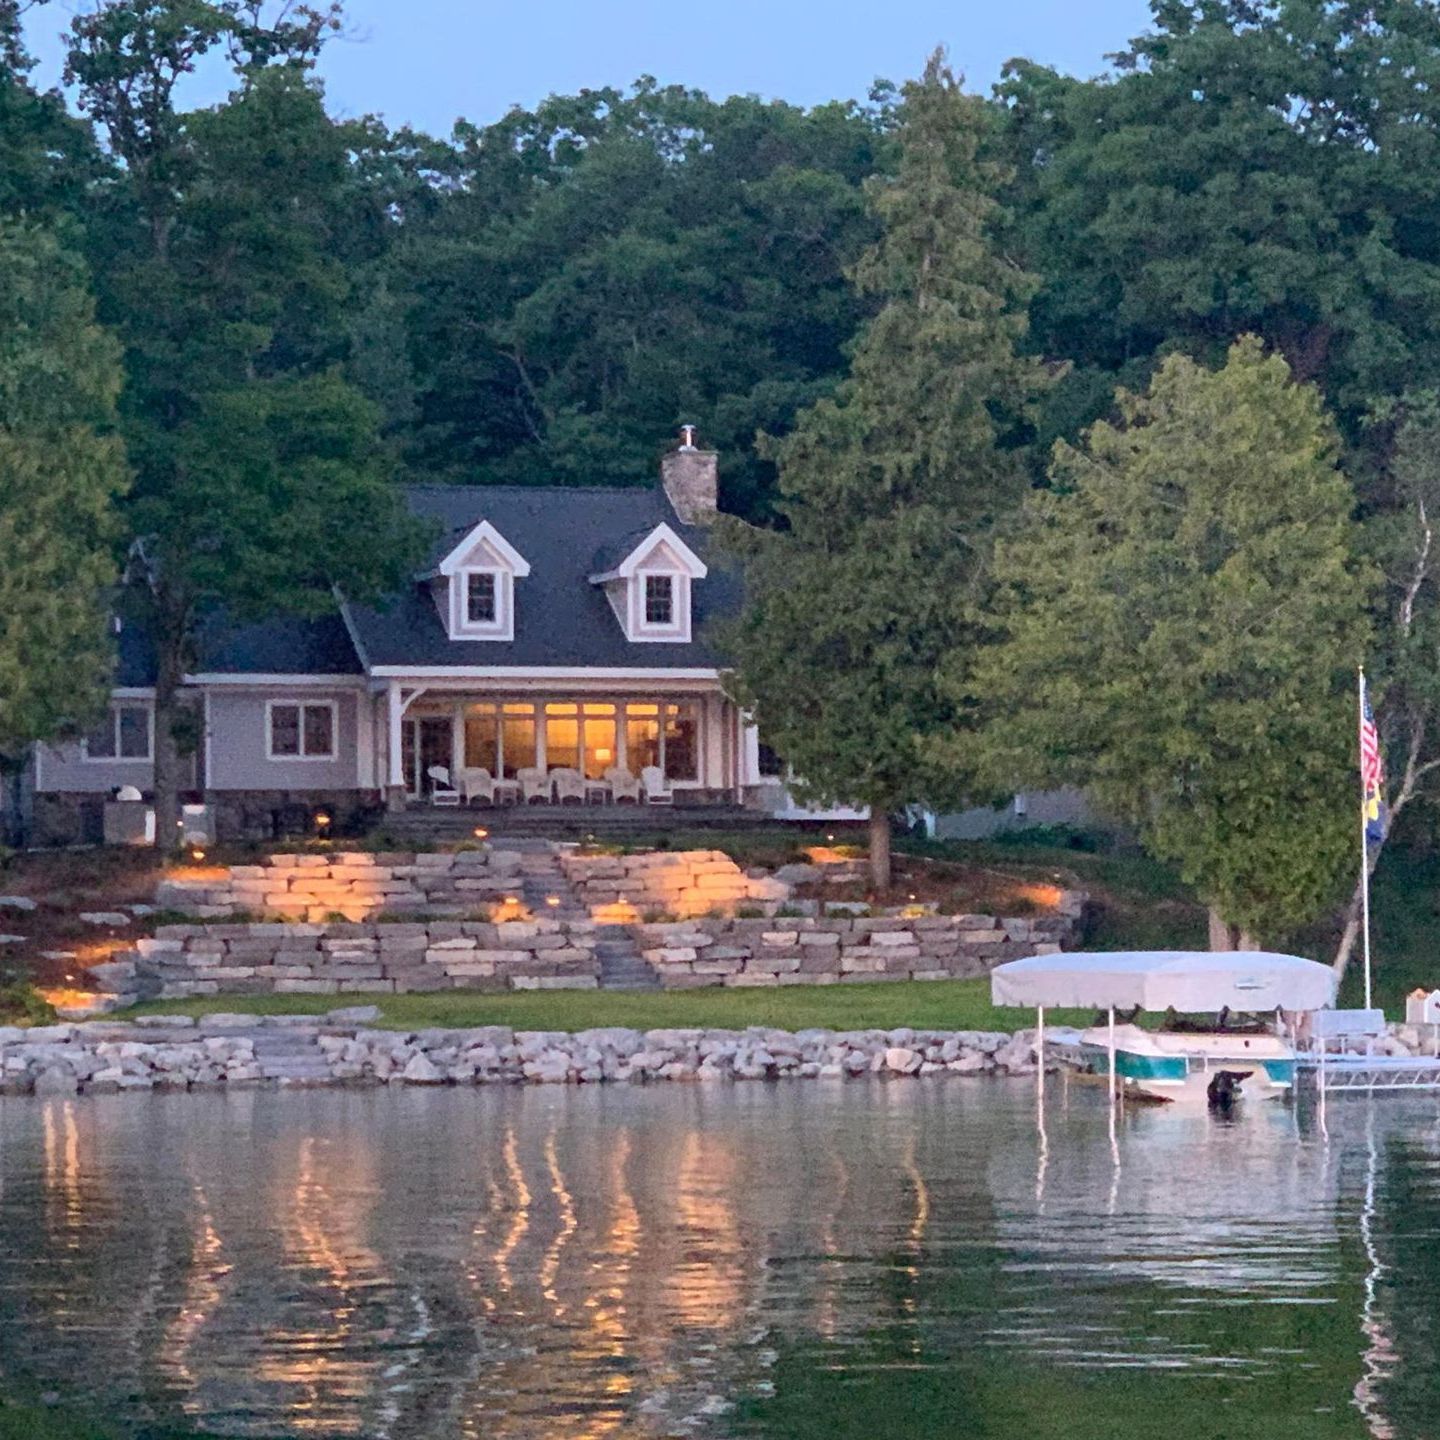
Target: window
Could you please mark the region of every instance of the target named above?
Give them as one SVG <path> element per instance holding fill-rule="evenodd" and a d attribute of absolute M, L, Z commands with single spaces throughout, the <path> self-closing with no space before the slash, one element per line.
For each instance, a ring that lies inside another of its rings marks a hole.
<path fill-rule="evenodd" d="M 116 704 L 111 706 L 105 718 L 83 739 L 84 758 L 91 760 L 114 760 L 149 761 L 152 757 L 152 711 L 148 705 L 132 704 Z"/>
<path fill-rule="evenodd" d="M 467 623 L 471 625 L 488 625 L 496 623 L 499 617 L 498 604 L 497 578 L 494 572 L 488 571 L 469 572 L 466 578 L 466 611 Z"/>
<path fill-rule="evenodd" d="M 642 769 L 653 766 L 661 769 L 667 780 L 685 782 L 698 780 L 698 706 L 693 702 L 659 703 L 629 702 L 625 707 L 626 766 L 632 774 L 639 775 Z"/>
<path fill-rule="evenodd" d="M 644 579 L 645 587 L 644 592 L 645 622 L 647 626 L 671 627 L 675 622 L 674 577 L 667 575 L 646 575 Z"/>
<path fill-rule="evenodd" d="M 270 701 L 267 706 L 268 759 L 326 760 L 335 758 L 336 722 L 336 705 L 334 701 L 306 702 Z"/>
<path fill-rule="evenodd" d="M 515 779 L 519 769 L 536 766 L 537 757 L 537 730 L 535 708 L 532 704 L 514 703 L 503 705 L 501 729 L 502 747 L 502 771 L 504 778 Z"/>
<path fill-rule="evenodd" d="M 660 765 L 660 739 L 659 706 L 654 704 L 630 703 L 626 707 L 627 768 L 637 777 L 643 768 Z"/>
<path fill-rule="evenodd" d="M 666 779 L 670 781 L 693 781 L 697 779 L 698 741 L 697 707 L 692 703 L 665 705 L 665 723 L 663 731 L 663 768 Z"/>

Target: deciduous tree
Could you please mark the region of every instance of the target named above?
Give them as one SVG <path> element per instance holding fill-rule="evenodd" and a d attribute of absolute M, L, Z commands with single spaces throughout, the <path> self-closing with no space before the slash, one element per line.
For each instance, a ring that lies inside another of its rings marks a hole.
<path fill-rule="evenodd" d="M 32 741 L 50 740 L 91 720 L 107 692 L 113 657 L 106 618 L 116 575 L 112 551 L 118 528 L 115 507 L 128 479 L 123 450 L 115 431 L 115 405 L 122 377 L 118 344 L 97 325 L 84 262 L 40 225 L 0 220 L 0 771 L 16 772 Z"/>
<path fill-rule="evenodd" d="M 1313 387 L 1295 384 L 1284 361 L 1251 336 L 1237 343 L 1218 372 L 1172 355 L 1144 395 L 1120 394 L 1118 423 L 1097 422 L 1079 447 L 1056 446 L 1049 491 L 1033 496 L 1017 534 L 996 553 L 1002 641 L 980 657 L 972 693 L 991 714 L 987 751 L 994 778 L 1018 786 L 1079 785 L 1104 812 L 1132 825 L 1151 854 L 1175 864 L 1222 924 L 1220 930 L 1274 939 L 1315 918 L 1334 897 L 1357 847 L 1354 672 L 1366 644 L 1373 573 L 1358 556 L 1352 488 L 1337 466 L 1338 439 Z"/>

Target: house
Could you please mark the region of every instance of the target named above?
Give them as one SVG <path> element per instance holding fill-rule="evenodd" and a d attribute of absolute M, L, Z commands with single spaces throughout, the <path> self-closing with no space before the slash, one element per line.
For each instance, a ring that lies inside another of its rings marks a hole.
<path fill-rule="evenodd" d="M 664 456 L 658 487 L 602 488 L 416 486 L 407 491 L 409 505 L 436 535 L 427 564 L 403 593 L 379 608 L 340 602 L 334 614 L 312 621 L 285 619 L 207 634 L 185 691 L 196 719 L 185 798 L 210 804 L 218 836 L 267 836 L 279 828 L 302 828 L 321 811 L 341 826 L 361 813 L 428 797 L 431 767 L 482 767 L 498 778 L 568 767 L 596 784 L 617 764 L 635 775 L 654 766 L 678 803 L 757 802 L 781 788 L 763 775 L 756 733 L 721 687 L 720 659 L 707 638 L 708 623 L 738 603 L 737 580 L 708 559 L 707 526 L 716 514 L 717 456 L 688 442 Z M 107 718 L 76 743 L 38 746 L 32 765 L 32 836 L 42 844 L 98 837 L 103 802 L 124 785 L 148 793 L 153 781 L 153 663 L 143 634 L 128 625 L 120 632 L 118 675 Z"/>

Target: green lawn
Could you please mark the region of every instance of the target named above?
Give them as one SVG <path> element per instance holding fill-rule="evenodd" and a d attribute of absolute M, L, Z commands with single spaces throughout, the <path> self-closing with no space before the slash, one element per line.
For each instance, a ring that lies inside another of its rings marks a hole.
<path fill-rule="evenodd" d="M 179 1001 L 155 1001 L 120 1013 L 120 1018 L 162 1013 L 200 1015 L 219 1012 L 266 1014 L 320 1014 L 346 1004 L 375 1004 L 381 1008 L 383 1026 L 396 1029 L 509 1025 L 518 1029 L 572 1031 L 605 1026 L 625 1026 L 640 1029 L 703 1027 L 725 1029 L 765 1026 L 794 1030 L 821 1028 L 840 1030 L 878 1028 L 1018 1030 L 1033 1024 L 1032 1012 L 991 1006 L 987 979 L 946 982 L 915 982 L 749 989 L 716 989 L 647 993 L 564 991 L 487 994 L 457 991 L 408 995 L 313 995 L 221 996 Z M 1090 1023 L 1089 1012 L 1067 1018 L 1053 1014 L 1054 1023 Z"/>

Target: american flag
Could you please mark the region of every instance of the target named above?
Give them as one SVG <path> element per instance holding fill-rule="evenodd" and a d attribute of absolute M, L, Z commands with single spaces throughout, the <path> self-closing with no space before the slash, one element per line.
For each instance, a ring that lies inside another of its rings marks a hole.
<path fill-rule="evenodd" d="M 1367 795 L 1382 790 L 1384 773 L 1378 734 L 1367 693 L 1362 688 L 1362 714 L 1359 738 L 1359 746 L 1362 787 Z"/>
<path fill-rule="evenodd" d="M 1363 675 L 1360 680 L 1361 714 L 1359 736 L 1359 746 L 1365 839 L 1367 846 L 1378 846 L 1384 841 L 1388 824 L 1388 817 L 1383 795 L 1384 769 L 1377 729 L 1368 698 L 1368 692 Z"/>

